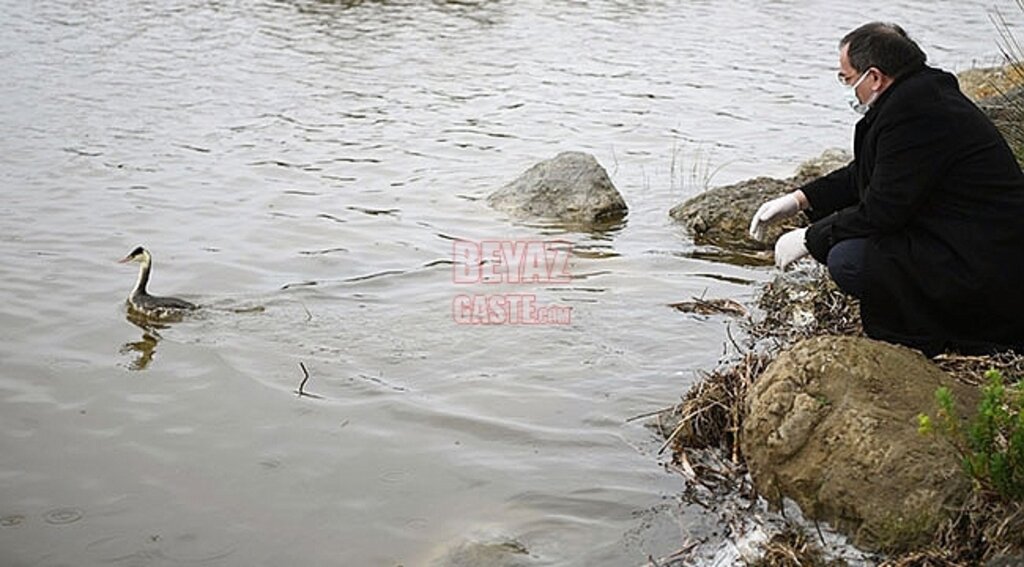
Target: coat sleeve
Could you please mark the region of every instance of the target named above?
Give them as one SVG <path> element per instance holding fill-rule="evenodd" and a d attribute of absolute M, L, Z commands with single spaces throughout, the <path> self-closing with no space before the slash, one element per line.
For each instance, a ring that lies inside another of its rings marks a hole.
<path fill-rule="evenodd" d="M 911 222 L 938 184 L 941 174 L 946 168 L 954 141 L 949 136 L 949 125 L 941 118 L 937 118 L 934 113 L 915 111 L 905 107 L 879 133 L 875 150 L 876 159 L 864 197 L 860 202 L 842 209 L 814 223 L 807 231 L 806 242 L 809 252 L 820 261 L 824 261 L 833 245 L 842 240 L 899 231 Z"/>
<path fill-rule="evenodd" d="M 854 177 L 856 169 L 856 161 L 851 163 L 809 183 L 800 188 L 807 198 L 810 207 L 804 212 L 812 222 L 824 218 L 836 211 L 856 203 L 858 199 L 858 194 Z"/>

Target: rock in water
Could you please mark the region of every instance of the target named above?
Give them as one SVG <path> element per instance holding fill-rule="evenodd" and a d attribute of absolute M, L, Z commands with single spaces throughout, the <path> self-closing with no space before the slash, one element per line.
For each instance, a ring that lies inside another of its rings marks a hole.
<path fill-rule="evenodd" d="M 863 548 L 893 552 L 909 550 L 928 542 L 949 510 L 970 494 L 971 486 L 953 449 L 944 439 L 919 434 L 915 417 L 921 413 L 935 414 L 934 391 L 941 385 L 952 389 L 962 415 L 969 415 L 979 398 L 976 390 L 958 383 L 915 350 L 863 338 L 826 336 L 808 339 L 781 353 L 752 387 L 747 399 L 748 413 L 743 426 L 741 446 L 757 489 L 769 500 L 780 501 L 783 496 L 795 500 L 808 517 L 825 520 L 853 538 L 854 543 Z"/>
<path fill-rule="evenodd" d="M 786 231 L 806 225 L 808 221 L 802 214 L 780 223 L 767 226 L 764 241 L 752 239 L 747 232 L 752 217 L 762 203 L 792 191 L 804 184 L 823 176 L 849 163 L 852 157 L 847 151 L 836 149 L 828 149 L 819 156 L 801 164 L 793 177 L 783 180 L 766 177 L 760 177 L 725 186 L 712 188 L 673 207 L 669 212 L 672 218 L 684 224 L 698 245 L 711 245 L 738 252 L 749 251 L 772 250 L 776 239 Z M 769 258 L 762 263 L 772 263 Z"/>
<path fill-rule="evenodd" d="M 536 164 L 510 183 L 490 195 L 487 200 L 491 206 L 516 218 L 546 218 L 574 224 L 593 224 L 617 221 L 624 217 L 628 209 L 624 199 L 614 186 L 605 170 L 592 155 L 580 152 L 562 152 L 553 158 Z"/>
<path fill-rule="evenodd" d="M 464 541 L 430 563 L 431 567 L 476 567 L 480 566 L 499 567 L 529 567 L 536 564 L 536 560 L 530 553 L 523 544 L 514 539 L 500 538 L 481 541 L 473 540 Z"/>
<path fill-rule="evenodd" d="M 696 244 L 710 244 L 727 249 L 756 250 L 773 249 L 774 241 L 786 230 L 800 226 L 807 222 L 801 217 L 794 217 L 791 221 L 768 226 L 766 230 L 766 236 L 763 242 L 751 238 L 748 233 L 751 218 L 763 202 L 782 195 L 796 189 L 792 182 L 765 177 L 759 177 L 731 185 L 710 189 L 672 208 L 669 213 L 672 218 L 683 223 L 693 236 Z"/>

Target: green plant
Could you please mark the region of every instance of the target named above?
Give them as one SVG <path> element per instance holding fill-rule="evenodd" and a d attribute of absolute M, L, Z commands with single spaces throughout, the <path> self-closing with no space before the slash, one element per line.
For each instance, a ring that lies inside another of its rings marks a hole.
<path fill-rule="evenodd" d="M 1024 381 L 1008 386 L 1002 374 L 996 370 L 989 370 L 985 376 L 986 380 L 976 414 L 971 420 L 966 422 L 957 415 L 954 397 L 949 387 L 939 387 L 935 393 L 937 411 L 934 419 L 924 413 L 918 416 L 919 431 L 924 434 L 936 433 L 949 440 L 960 454 L 965 471 L 982 488 L 992 491 L 1009 500 L 1024 500 L 1024 410 Z"/>

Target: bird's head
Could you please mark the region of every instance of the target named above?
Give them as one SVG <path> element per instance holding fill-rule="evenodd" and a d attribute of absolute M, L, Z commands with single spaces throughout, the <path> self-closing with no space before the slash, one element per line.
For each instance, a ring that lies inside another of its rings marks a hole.
<path fill-rule="evenodd" d="M 124 258 L 119 261 L 119 263 L 148 263 L 151 259 L 149 252 L 143 246 L 138 246 Z"/>

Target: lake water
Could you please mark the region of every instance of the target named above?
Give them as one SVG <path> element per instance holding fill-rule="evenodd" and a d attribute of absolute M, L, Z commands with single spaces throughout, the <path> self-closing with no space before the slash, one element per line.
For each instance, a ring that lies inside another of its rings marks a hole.
<path fill-rule="evenodd" d="M 848 147 L 854 119 L 834 78 L 838 37 L 870 18 L 902 22 L 938 65 L 955 70 L 999 61 L 990 2 L 662 1 L 143 1 L 0 0 L 0 157 L 0 561 L 5 565 L 424 565 L 464 540 L 516 540 L 545 565 L 636 565 L 676 550 L 685 537 L 715 537 L 714 517 L 676 499 L 682 479 L 659 466 L 656 437 L 632 416 L 670 405 L 724 353 L 727 320 L 679 314 L 665 304 L 705 294 L 748 301 L 773 271 L 708 261 L 667 215 L 668 208 L 705 188 L 760 175 L 783 176 L 827 147 Z M 593 234 L 515 223 L 489 209 L 481 199 L 536 162 L 564 150 L 587 150 L 604 165 L 631 208 L 620 228 Z M 486 285 L 453 282 L 453 241 L 557 239 L 572 243 L 568 283 Z M 177 295 L 205 305 L 196 316 L 161 329 L 143 329 L 126 320 L 124 302 L 136 270 L 114 262 L 142 243 L 154 253 L 153 293 Z M 528 293 L 540 304 L 571 307 L 571 324 L 474 326 L 455 323 L 452 306 L 456 295 Z M 1012 2 L 1002 2 L 1008 16 L 1021 19 Z M 310 374 L 301 398 L 302 363 Z"/>

